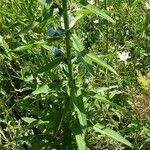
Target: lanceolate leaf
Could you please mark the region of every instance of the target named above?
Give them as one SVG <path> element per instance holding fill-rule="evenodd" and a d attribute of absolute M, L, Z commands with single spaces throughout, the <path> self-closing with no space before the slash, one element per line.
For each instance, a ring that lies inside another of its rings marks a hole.
<path fill-rule="evenodd" d="M 49 89 L 48 85 L 44 85 L 32 92 L 33 96 L 34 95 L 45 93 L 46 95 L 48 93 L 50 89 Z"/>
<path fill-rule="evenodd" d="M 89 15 L 93 14 L 93 12 L 87 9 L 81 9 L 77 11 L 76 14 L 79 15 L 79 14 L 82 15 L 80 14 Z"/>
<path fill-rule="evenodd" d="M 28 44 L 21 46 L 18 47 L 11 51 L 13 51 L 13 52 L 28 51 L 33 49 L 34 48 L 42 46 L 46 46 L 48 43 L 61 40 L 63 38 L 59 37 L 52 37 L 54 38 L 49 38 L 45 40 L 47 41 L 40 40 L 42 41 L 37 41 L 31 44 Z"/>
<path fill-rule="evenodd" d="M 75 34 L 73 34 L 71 38 L 72 42 L 73 40 L 73 45 L 75 49 L 79 52 L 83 51 L 84 49 L 84 47 L 78 36 Z"/>
<path fill-rule="evenodd" d="M 90 59 L 101 66 L 109 70 L 117 75 L 118 75 L 116 71 L 110 66 L 99 58 L 94 54 L 92 53 L 90 53 L 85 56 L 87 57 L 83 57 L 86 58 L 87 59 L 84 59 L 85 60 Z M 76 49 L 79 53 L 80 51 L 79 56 L 82 57 L 82 53 L 84 51 L 84 47 L 78 36 L 75 34 L 73 34 L 72 37 L 73 45 L 75 49 Z M 84 58 L 82 58 L 81 61 L 83 61 L 83 59 Z"/>
<path fill-rule="evenodd" d="M 36 119 L 29 117 L 22 117 L 22 120 L 25 121 L 25 122 L 30 124 L 31 123 L 35 121 Z"/>
<path fill-rule="evenodd" d="M 85 112 L 84 104 L 81 90 L 77 90 L 77 96 L 75 97 L 73 103 L 74 101 L 74 107 L 77 114 L 77 116 L 79 120 L 79 122 L 83 129 L 84 128 L 87 126 L 87 120 Z"/>
<path fill-rule="evenodd" d="M 84 46 L 77 35 L 75 34 L 73 34 L 71 38 L 72 42 L 73 40 L 73 45 L 76 50 L 77 50 L 78 56 L 78 57 L 83 64 L 86 69 L 93 75 L 94 73 L 92 66 L 92 64 L 90 60 L 86 57 L 83 56 L 85 56 L 87 52 L 84 50 Z"/>
<path fill-rule="evenodd" d="M 22 117 L 21 119 L 25 122 L 31 125 L 27 126 L 29 127 L 33 127 L 34 126 L 47 124 L 50 122 L 48 121 L 43 120 L 39 119 L 35 119 L 30 117 Z"/>
<path fill-rule="evenodd" d="M 81 14 L 82 15 L 79 15 L 76 17 L 74 19 L 70 24 L 70 26 L 69 24 L 70 29 L 74 27 L 76 23 L 82 19 L 85 15 Z"/>
<path fill-rule="evenodd" d="M 114 103 L 102 96 L 96 95 L 92 97 L 96 100 L 104 103 L 107 104 L 118 107 L 118 108 L 122 109 L 120 106 L 115 103 Z"/>
<path fill-rule="evenodd" d="M 86 127 L 87 123 L 86 116 L 83 103 L 83 100 L 79 99 L 80 100 L 76 100 L 75 105 L 75 110 L 77 113 L 78 118 L 81 126 L 84 128 Z"/>
<path fill-rule="evenodd" d="M 92 75 L 94 75 L 93 65 L 91 63 L 88 59 L 83 57 L 82 59 L 81 57 L 81 60 L 84 66 L 88 72 Z"/>
<path fill-rule="evenodd" d="M 115 23 L 115 21 L 109 16 L 97 7 L 93 5 L 90 5 L 90 4 L 86 6 L 86 8 L 95 14 L 98 15 L 103 18 L 113 23 Z"/>
<path fill-rule="evenodd" d="M 95 131 L 108 136 L 126 145 L 130 147 L 132 147 L 132 144 L 127 140 L 123 137 L 117 132 L 109 128 L 104 128 L 106 127 L 100 124 L 97 124 L 93 126 L 93 128 Z"/>
<path fill-rule="evenodd" d="M 78 147 L 79 150 L 86 150 L 85 134 L 86 129 L 87 125 L 87 120 L 85 110 L 83 100 L 82 93 L 79 89 L 77 92 L 77 96 L 78 97 L 74 98 L 74 106 L 77 116 L 78 119 L 74 128 L 74 131 L 76 140 Z"/>
<path fill-rule="evenodd" d="M 39 69 L 38 69 L 34 75 L 35 76 L 39 73 L 47 72 L 48 71 L 58 66 L 62 60 L 64 58 L 60 57 L 58 58 L 57 58 L 47 64 L 43 66 Z"/>
<path fill-rule="evenodd" d="M 20 51 L 31 50 L 33 48 L 37 47 L 38 46 L 46 45 L 48 43 L 45 41 L 37 41 L 39 42 L 35 42 L 31 44 L 28 44 L 23 46 L 17 47 L 17 48 L 12 51 L 14 52 Z"/>
<path fill-rule="evenodd" d="M 86 55 L 88 57 L 94 62 L 103 67 L 116 74 L 117 75 L 118 75 L 116 71 L 110 66 L 105 62 L 99 58 L 94 54 L 92 53 L 90 53 Z"/>
<path fill-rule="evenodd" d="M 57 58 L 50 62 L 40 68 L 33 74 L 29 76 L 25 79 L 26 82 L 30 82 L 30 81 L 34 80 L 34 78 L 38 76 L 38 74 L 46 72 L 56 67 L 60 64 L 63 59 L 64 58 L 60 57 L 58 58 Z"/>
<path fill-rule="evenodd" d="M 76 14 L 82 14 L 86 15 L 95 14 L 103 18 L 104 19 L 108 20 L 110 22 L 115 23 L 115 20 L 114 20 L 103 11 L 101 10 L 97 7 L 93 5 L 88 4 L 88 6 L 87 4 L 84 8 L 86 9 L 82 9 L 76 12 Z"/>
<path fill-rule="evenodd" d="M 82 126 L 80 125 L 78 121 L 74 124 L 74 129 L 73 127 L 74 131 L 75 137 L 77 145 L 79 150 L 87 150 L 86 142 L 85 139 L 85 135 L 82 130 Z"/>
<path fill-rule="evenodd" d="M 85 138 L 83 134 L 79 134 L 75 135 L 75 136 L 78 147 L 79 150 L 86 150 Z"/>

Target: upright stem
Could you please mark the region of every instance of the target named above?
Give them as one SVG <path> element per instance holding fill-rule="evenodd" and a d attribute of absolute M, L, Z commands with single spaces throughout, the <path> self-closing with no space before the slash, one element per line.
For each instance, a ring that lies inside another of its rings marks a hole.
<path fill-rule="evenodd" d="M 72 138 L 72 120 L 73 120 L 72 116 L 72 112 L 74 111 L 73 107 L 74 93 L 74 88 L 73 75 L 72 70 L 71 53 L 70 36 L 69 23 L 67 9 L 68 9 L 67 4 L 67 0 L 62 0 L 63 14 L 64 25 L 65 31 L 65 40 L 66 54 L 67 58 L 68 74 L 69 75 L 68 78 L 69 96 L 69 99 L 66 99 L 65 105 L 66 105 L 64 109 L 66 109 L 65 117 L 64 134 L 63 140 L 62 149 L 68 150 L 73 149 Z"/>
<path fill-rule="evenodd" d="M 106 55 L 108 52 L 108 21 L 106 19 Z M 107 0 L 105 0 L 105 9 L 107 12 Z"/>
<path fill-rule="evenodd" d="M 69 78 L 69 82 L 72 82 L 72 71 L 71 56 L 71 52 L 70 47 L 71 49 L 70 42 L 70 38 L 69 23 L 67 9 L 67 0 L 62 0 L 63 12 L 64 10 L 63 15 L 64 22 L 65 32 L 65 40 L 66 48 L 67 62 L 68 66 Z"/>
<path fill-rule="evenodd" d="M 109 42 L 108 44 L 109 40 L 108 38 L 109 30 L 108 31 L 109 25 L 107 19 L 106 21 L 106 34 L 105 37 L 106 41 L 105 45 L 106 43 L 105 47 L 106 45 L 105 50 L 105 54 L 108 54 L 108 48 L 109 44 L 108 46 Z M 106 86 L 109 87 L 109 80 L 108 71 L 106 68 Z M 105 10 L 107 10 L 107 0 L 105 0 Z M 109 98 L 109 91 L 107 91 L 107 95 Z M 108 64 L 108 60 L 107 58 L 107 62 Z"/>

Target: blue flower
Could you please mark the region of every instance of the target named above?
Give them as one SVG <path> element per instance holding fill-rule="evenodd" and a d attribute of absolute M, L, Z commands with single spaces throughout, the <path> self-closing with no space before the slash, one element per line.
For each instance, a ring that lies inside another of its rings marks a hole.
<path fill-rule="evenodd" d="M 62 52 L 60 48 L 56 47 L 54 47 L 54 55 L 55 57 L 59 57 L 62 56 Z"/>
<path fill-rule="evenodd" d="M 52 28 L 50 28 L 49 27 L 48 32 L 51 36 L 56 36 L 64 34 L 62 33 L 64 32 L 60 30 L 56 30 Z"/>

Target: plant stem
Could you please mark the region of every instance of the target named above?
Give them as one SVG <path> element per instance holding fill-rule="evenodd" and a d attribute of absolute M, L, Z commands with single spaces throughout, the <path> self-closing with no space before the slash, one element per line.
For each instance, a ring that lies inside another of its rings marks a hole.
<path fill-rule="evenodd" d="M 66 55 L 67 59 L 68 73 L 68 80 L 69 94 L 69 98 L 67 99 L 66 100 L 65 104 L 66 102 L 65 110 L 66 108 L 65 119 L 64 134 L 62 148 L 67 150 L 72 149 L 73 149 L 72 138 L 72 123 L 73 119 L 72 117 L 72 113 L 74 110 L 73 106 L 73 102 L 75 95 L 74 88 L 73 75 L 72 70 L 71 53 L 70 36 L 69 23 L 67 9 L 68 9 L 67 4 L 67 0 L 62 0 L 63 14 L 64 25 L 65 31 L 65 39 Z"/>
<path fill-rule="evenodd" d="M 63 15 L 64 22 L 65 32 L 65 41 L 66 47 L 67 61 L 68 66 L 69 80 L 71 83 L 72 79 L 72 71 L 71 56 L 71 52 L 70 47 L 71 49 L 70 42 L 70 36 L 69 23 L 67 9 L 67 0 L 62 0 L 63 12 L 64 10 Z"/>
<path fill-rule="evenodd" d="M 109 34 L 109 30 L 107 29 L 109 29 L 109 25 L 107 19 L 106 22 L 105 26 L 106 30 L 105 41 L 106 42 L 105 45 L 106 43 L 105 48 L 105 54 L 108 54 L 108 48 L 109 44 L 108 46 L 109 42 L 108 35 Z M 109 87 L 110 85 L 109 80 L 108 71 L 106 68 L 106 86 Z M 104 1 L 105 5 L 104 5 L 106 12 L 107 10 L 107 0 Z M 107 97 L 109 97 L 109 91 L 107 91 Z M 107 60 L 107 65 L 108 63 L 108 58 Z"/>
<path fill-rule="evenodd" d="M 108 38 L 108 30 L 109 26 L 108 25 L 108 21 L 106 19 L 106 25 L 105 23 L 106 29 L 106 36 L 105 34 L 106 38 L 106 46 L 105 44 L 106 48 L 105 49 L 107 50 L 105 51 L 107 55 L 108 53 L 108 41 L 109 43 Z M 104 5 L 106 12 L 107 10 L 107 0 L 105 0 L 105 7 Z"/>

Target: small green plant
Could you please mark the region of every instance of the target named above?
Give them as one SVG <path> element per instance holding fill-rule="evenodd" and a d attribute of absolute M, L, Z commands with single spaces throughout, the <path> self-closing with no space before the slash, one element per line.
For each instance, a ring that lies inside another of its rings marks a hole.
<path fill-rule="evenodd" d="M 148 91 L 150 91 L 150 80 L 148 77 L 147 79 L 145 75 L 144 77 L 141 73 L 142 72 L 138 72 L 138 76 L 137 79 L 139 83 L 143 89 L 143 90 Z"/>

